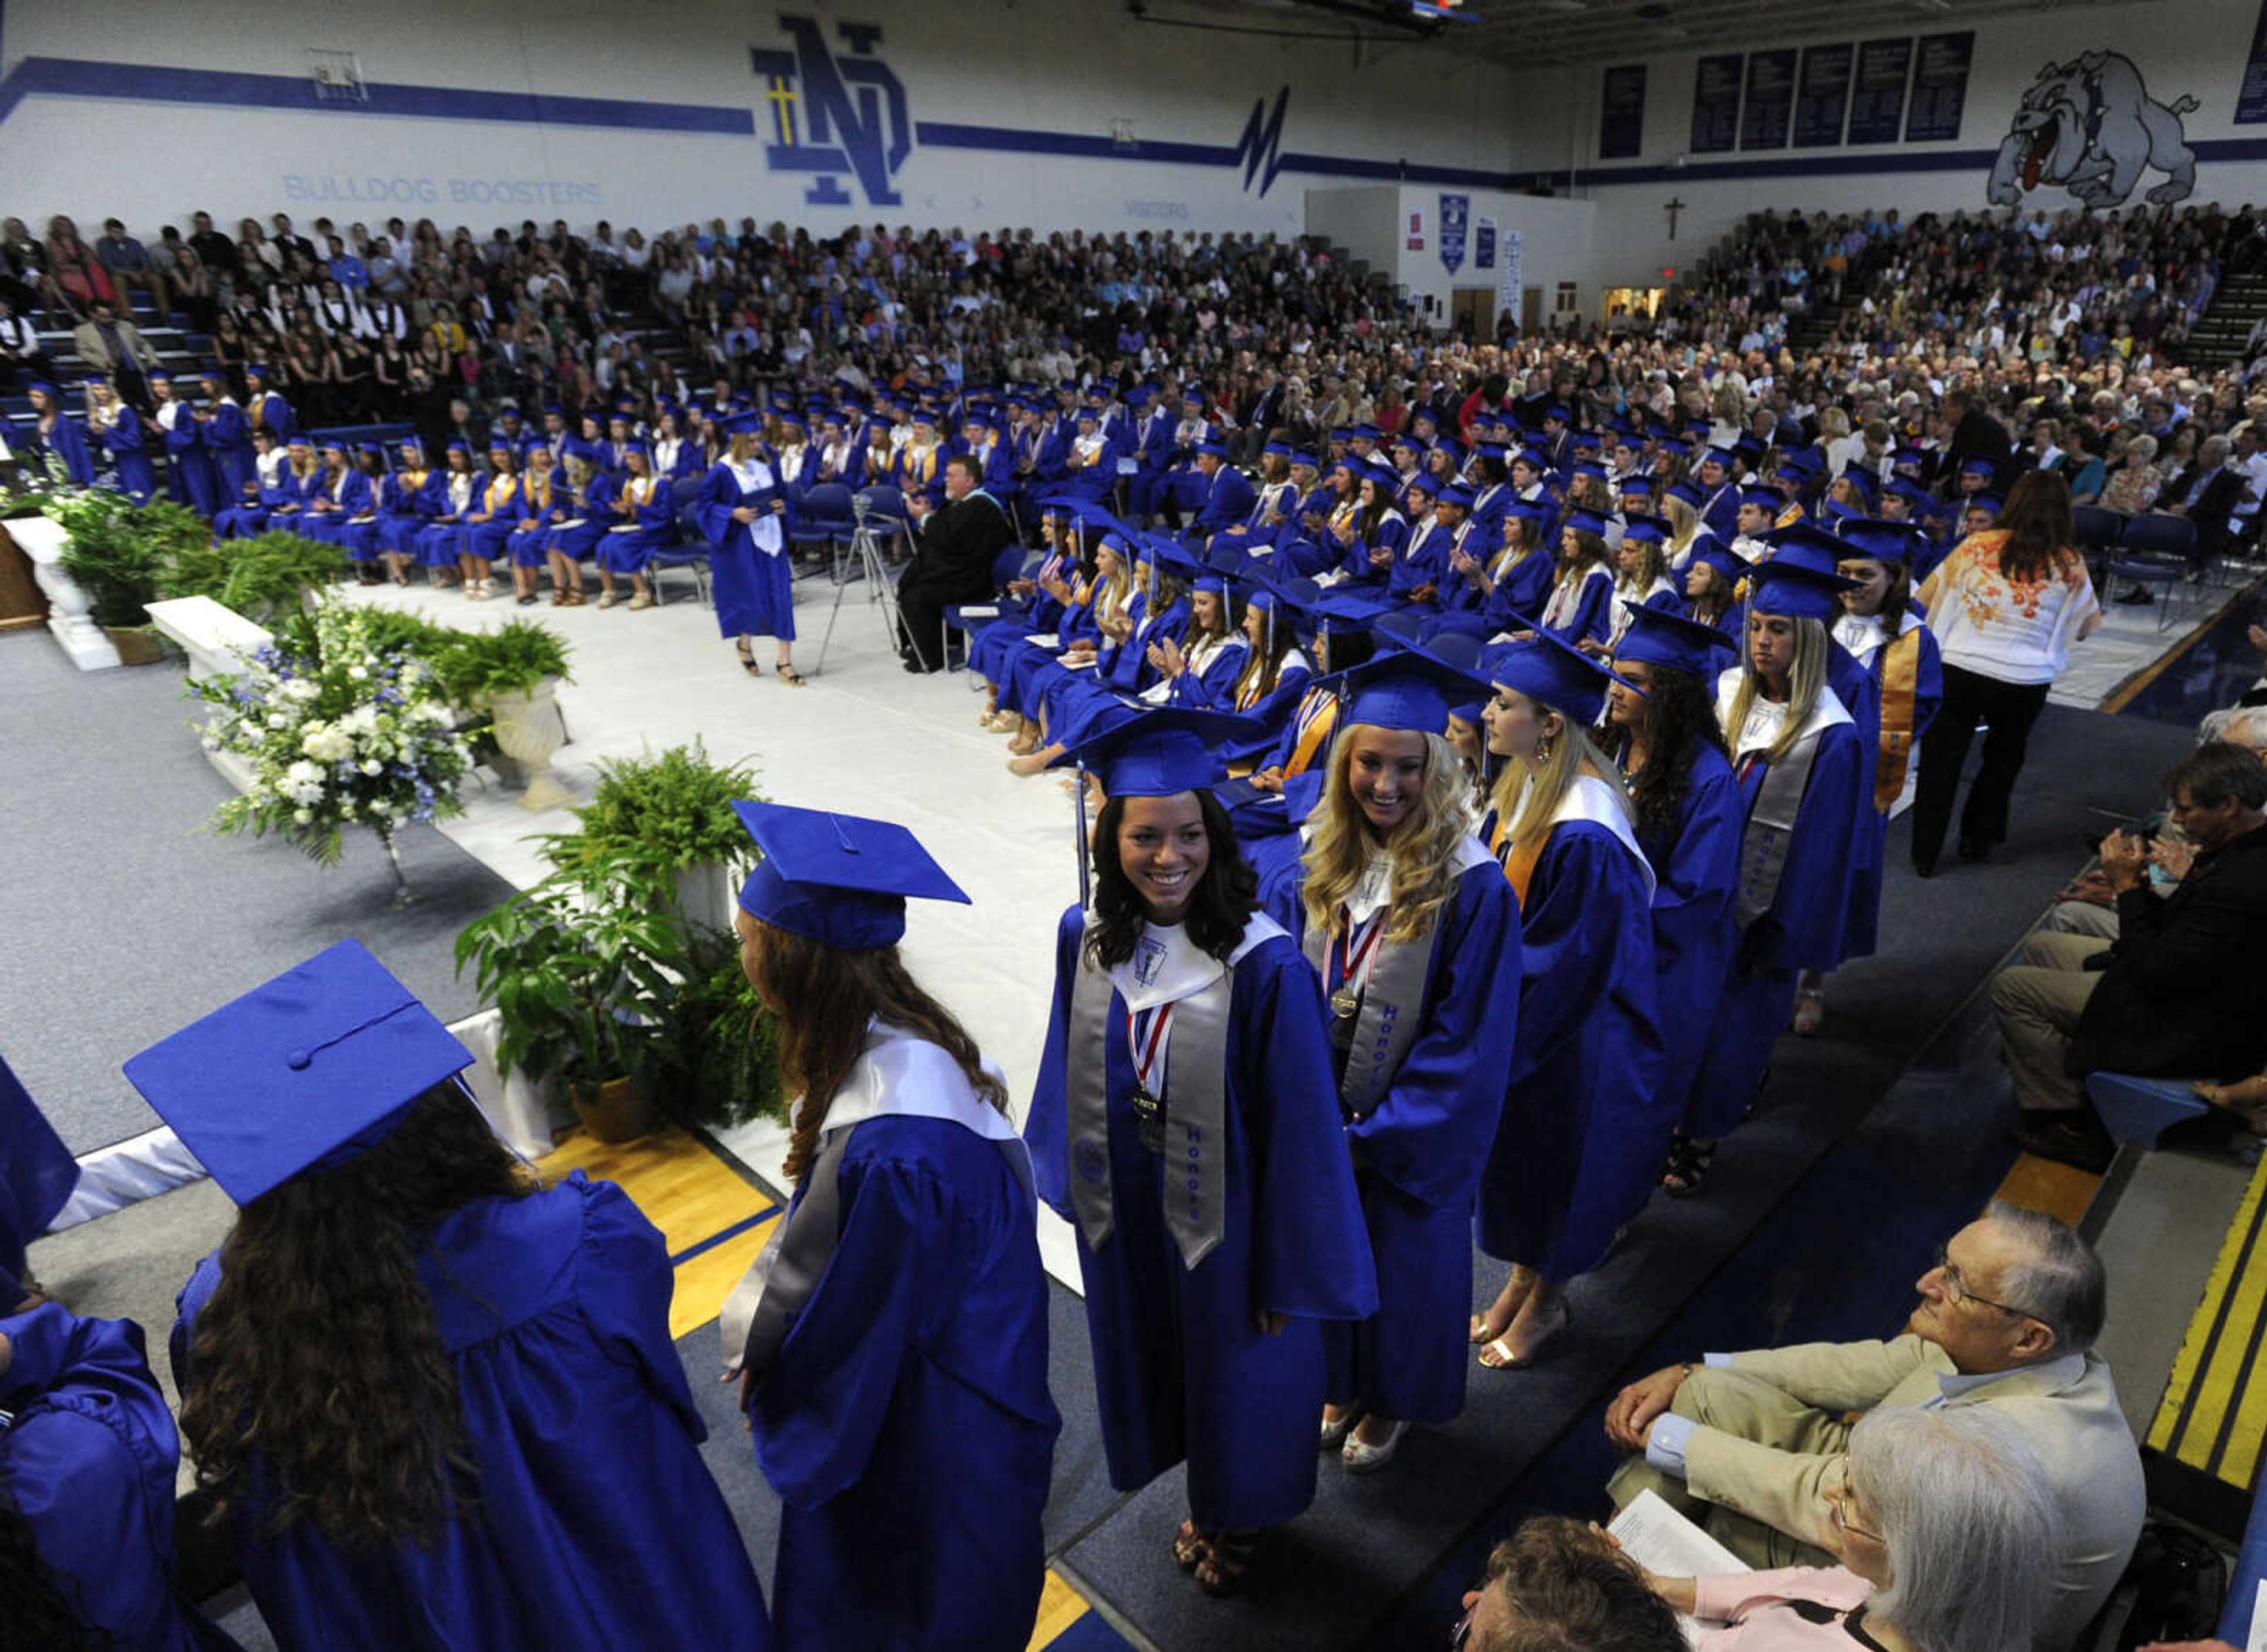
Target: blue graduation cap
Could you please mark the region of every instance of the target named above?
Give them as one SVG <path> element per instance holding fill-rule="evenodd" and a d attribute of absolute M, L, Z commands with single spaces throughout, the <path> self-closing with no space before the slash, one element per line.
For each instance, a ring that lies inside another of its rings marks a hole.
<path fill-rule="evenodd" d="M 1974 456 L 1964 460 L 1959 467 L 1961 475 L 1979 474 L 1990 477 L 1996 476 L 1997 467 L 1993 461 L 1988 458 L 1981 456 Z"/>
<path fill-rule="evenodd" d="M 1493 686 L 1512 689 L 1558 712 L 1580 727 L 1596 724 L 1603 709 L 1609 685 L 1621 680 L 1598 662 L 1540 629 L 1531 641 L 1502 644 L 1484 650 L 1478 667 Z"/>
<path fill-rule="evenodd" d="M 1616 664 L 1636 662 L 1690 672 L 1706 679 L 1714 674 L 1717 651 L 1732 651 L 1736 645 L 1723 631 L 1662 608 L 1625 601 L 1629 622 L 1613 652 Z"/>
<path fill-rule="evenodd" d="M 1225 460 L 1229 457 L 1228 447 L 1218 441 L 1207 438 L 1196 444 L 1193 451 L 1200 455 L 1209 455 Z M 1082 417 L 1090 417 L 1095 416 L 1090 413 L 1086 413 Z"/>
<path fill-rule="evenodd" d="M 1169 707 L 1136 714 L 1093 733 L 1057 757 L 1049 767 L 1082 766 L 1094 770 L 1106 796 L 1162 797 L 1214 787 L 1225 777 L 1225 763 L 1214 748 L 1229 742 L 1257 739 L 1266 733 L 1265 726 L 1251 718 L 1209 711 Z"/>
<path fill-rule="evenodd" d="M 1771 565 L 1800 565 L 1817 573 L 1833 574 L 1847 550 L 1840 538 L 1812 523 L 1806 521 L 1769 531 L 1761 536 L 1773 549 Z"/>
<path fill-rule="evenodd" d="M 1603 517 L 1594 511 L 1583 509 L 1577 509 L 1568 512 L 1563 521 L 1562 526 L 1603 537 L 1606 534 L 1608 525 Z"/>
<path fill-rule="evenodd" d="M 1967 497 L 1960 503 L 1963 512 L 1981 510 L 1996 517 L 2003 507 L 2003 502 L 1997 495 L 1987 492 L 1980 492 Z"/>
<path fill-rule="evenodd" d="M 1691 559 L 1709 566 L 1728 581 L 1735 581 L 1744 576 L 1751 566 L 1750 562 L 1727 542 L 1711 534 L 1700 534 L 1694 539 L 1691 549 Z"/>
<path fill-rule="evenodd" d="M 722 421 L 721 428 L 729 436 L 752 435 L 760 433 L 764 422 L 763 415 L 756 413 L 742 413 L 734 415 Z"/>
<path fill-rule="evenodd" d="M 299 1173 L 374 1146 L 408 1104 L 471 1064 L 473 1056 L 359 941 L 343 940 L 130 1058 L 123 1066 L 126 1076 L 238 1206 L 248 1203 Z"/>
<path fill-rule="evenodd" d="M 1654 479 L 1642 474 L 1633 474 L 1622 479 L 1616 490 L 1623 496 L 1637 496 L 1650 499 L 1654 492 Z"/>
<path fill-rule="evenodd" d="M 1440 503 L 1454 505 L 1468 510 L 1474 505 L 1478 495 L 1467 485 L 1459 482 L 1449 484 L 1438 490 L 1437 496 Z"/>
<path fill-rule="evenodd" d="M 1903 498 L 1917 514 L 1925 514 L 1935 509 L 1940 503 L 1932 493 L 1911 480 L 1900 476 L 1889 482 L 1883 490 L 1884 496 Z"/>
<path fill-rule="evenodd" d="M 1651 543 L 1662 543 L 1667 539 L 1670 531 L 1670 525 L 1662 518 L 1647 514 L 1631 513 L 1626 518 L 1624 530 L 1624 540 Z"/>
<path fill-rule="evenodd" d="M 1700 489 L 1689 481 L 1678 480 L 1664 489 L 1664 497 L 1679 498 L 1698 510 L 1705 503 L 1705 497 Z"/>
<path fill-rule="evenodd" d="M 253 381 L 262 380 L 270 376 L 271 371 L 268 367 L 260 364 L 246 364 L 243 370 L 246 379 Z"/>
<path fill-rule="evenodd" d="M 1754 567 L 1748 604 L 1750 613 L 1784 617 L 1814 619 L 1824 622 L 1838 617 L 1842 611 L 1841 592 L 1854 588 L 1854 583 L 1830 570 L 1822 571 L 1804 560 L 1795 560 L 1782 553 Z"/>
<path fill-rule="evenodd" d="M 1347 696 L 1339 721 L 1341 727 L 1365 725 L 1382 729 L 1443 734 L 1449 706 L 1488 697 L 1488 686 L 1478 674 L 1461 668 L 1413 644 L 1407 644 L 1322 680 Z"/>
<path fill-rule="evenodd" d="M 1913 554 L 1925 542 L 1926 536 L 1916 525 L 1853 516 L 1840 522 L 1839 532 L 1852 554 L 1883 562 L 1903 561 Z"/>
<path fill-rule="evenodd" d="M 1569 437 L 1570 450 L 1577 452 L 1597 452 L 1603 449 L 1603 437 L 1599 432 L 1589 430 L 1577 430 Z"/>
<path fill-rule="evenodd" d="M 1703 466 L 1713 465 L 1728 471 L 1735 467 L 1735 460 L 1732 452 L 1721 447 L 1711 446 L 1705 451 L 1701 456 L 1699 462 Z"/>
<path fill-rule="evenodd" d="M 1404 492 L 1420 491 L 1429 497 L 1439 497 L 1446 489 L 1441 479 L 1430 473 L 1420 472 L 1401 486 Z"/>
<path fill-rule="evenodd" d="M 733 804 L 734 811 L 765 855 L 745 881 L 738 896 L 740 907 L 761 922 L 835 948 L 869 951 L 895 944 L 904 935 L 906 899 L 969 902 L 969 898 L 938 865 L 909 830 L 894 822 L 743 799 Z"/>
<path fill-rule="evenodd" d="M 1608 480 L 1606 471 L 1603 466 L 1593 461 L 1585 460 L 1576 462 L 1571 468 L 1571 475 L 1594 479 L 1602 482 Z"/>
<path fill-rule="evenodd" d="M 1657 438 L 1657 444 L 1662 452 L 1681 459 L 1690 454 L 1691 444 L 1684 438 L 1674 436 L 1663 436 Z"/>
<path fill-rule="evenodd" d="M 1738 504 L 1744 506 L 1753 506 L 1774 514 L 1784 507 L 1785 501 L 1775 489 L 1760 484 L 1740 486 L 1735 491 Z"/>

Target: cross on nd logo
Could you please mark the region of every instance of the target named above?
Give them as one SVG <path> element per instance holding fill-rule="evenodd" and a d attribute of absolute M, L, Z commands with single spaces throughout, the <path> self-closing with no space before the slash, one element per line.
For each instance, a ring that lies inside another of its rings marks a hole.
<path fill-rule="evenodd" d="M 855 176 L 869 206 L 897 206 L 902 199 L 891 184 L 913 149 L 913 136 L 903 82 L 875 53 L 884 33 L 879 25 L 840 21 L 835 30 L 847 54 L 839 57 L 830 48 L 817 18 L 779 13 L 779 26 L 792 40 L 792 51 L 751 48 L 752 71 L 764 81 L 773 128 L 764 153 L 770 172 L 817 174 L 803 195 L 807 205 L 855 206 L 842 175 Z"/>

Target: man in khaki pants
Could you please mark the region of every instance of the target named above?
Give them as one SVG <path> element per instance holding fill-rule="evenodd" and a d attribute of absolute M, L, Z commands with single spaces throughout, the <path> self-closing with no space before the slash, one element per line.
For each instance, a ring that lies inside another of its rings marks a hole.
<path fill-rule="evenodd" d="M 1608 1487 L 1617 1508 L 1649 1488 L 1698 1522 L 1742 1559 L 1760 1568 L 1836 1563 L 1828 1494 L 1845 1472 L 1847 1438 L 1857 1417 L 1875 1407 L 1989 1406 L 2021 1433 L 2046 1469 L 2062 1531 L 2056 1591 L 2042 1628 L 2041 1645 L 2067 1646 L 2099 1607 L 2124 1568 L 2141 1526 L 2146 1502 L 2139 1454 L 2105 1363 L 2090 1350 L 2102 1320 L 2106 1289 L 2099 1259 L 2068 1227 L 2055 1219 L 1998 1202 L 1955 1236 L 1916 1285 L 1921 1297 L 1903 1334 L 1888 1342 L 1822 1344 L 1746 1353 L 1667 1368 L 1621 1391 L 1605 1414 L 1608 1436 L 1632 1452 Z"/>

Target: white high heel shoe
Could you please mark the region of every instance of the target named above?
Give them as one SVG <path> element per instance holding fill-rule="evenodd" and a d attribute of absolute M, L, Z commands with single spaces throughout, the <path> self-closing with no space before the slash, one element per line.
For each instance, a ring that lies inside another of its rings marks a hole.
<path fill-rule="evenodd" d="M 1397 1453 L 1401 1441 L 1412 1425 L 1406 1421 L 1398 1421 L 1392 1423 L 1384 1442 L 1375 1444 L 1366 1443 L 1356 1434 L 1349 1433 L 1345 1441 L 1341 1453 L 1343 1465 L 1349 1473 L 1368 1473 L 1380 1471 L 1389 1465 Z"/>

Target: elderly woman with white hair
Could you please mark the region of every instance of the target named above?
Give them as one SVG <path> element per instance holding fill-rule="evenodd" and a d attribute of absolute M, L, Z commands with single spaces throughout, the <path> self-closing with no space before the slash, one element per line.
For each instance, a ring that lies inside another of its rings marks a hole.
<path fill-rule="evenodd" d="M 2020 1435 L 1987 1410 L 1879 1409 L 1868 1413 L 1852 1433 L 1845 1474 L 1830 1493 L 1831 1535 L 1841 1565 L 1696 1578 L 1650 1577 L 1667 1604 L 1701 1620 L 1695 1652 L 2001 1652 L 2032 1646 L 2055 1573 L 2056 1517 L 2041 1465 Z"/>

